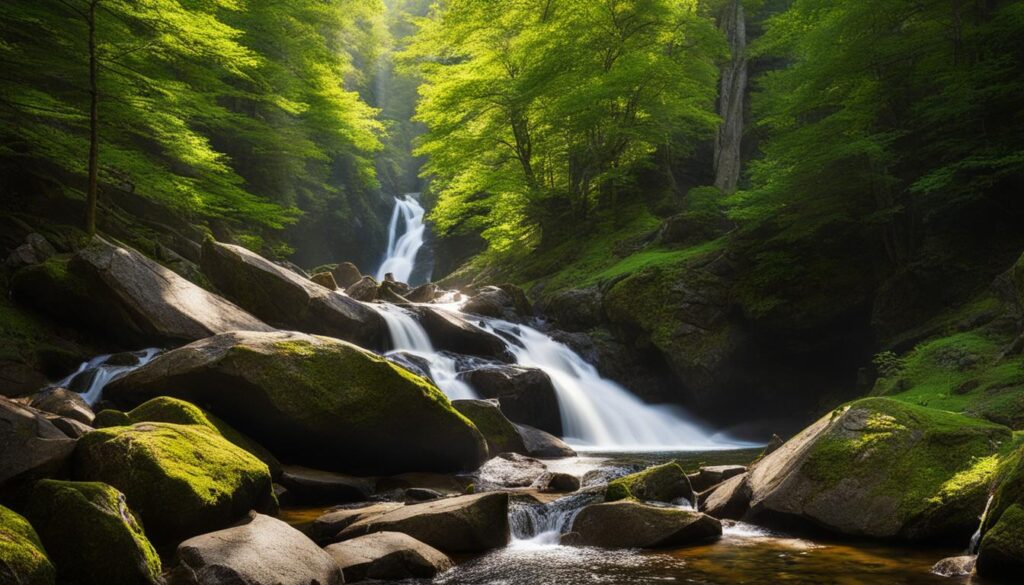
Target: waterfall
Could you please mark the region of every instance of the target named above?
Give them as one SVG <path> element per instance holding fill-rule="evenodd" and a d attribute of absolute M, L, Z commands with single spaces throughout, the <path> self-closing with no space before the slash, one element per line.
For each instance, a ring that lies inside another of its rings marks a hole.
<path fill-rule="evenodd" d="M 530 327 L 493 319 L 483 319 L 485 327 L 517 342 L 509 345 L 519 365 L 539 368 L 549 375 L 557 393 L 566 441 L 578 449 L 648 450 L 706 450 L 754 446 L 716 435 L 692 419 L 679 407 L 647 404 L 618 384 L 600 376 L 596 369 L 565 345 Z"/>
<path fill-rule="evenodd" d="M 390 304 L 372 305 L 384 320 L 392 341 L 392 353 L 397 352 L 413 355 L 426 364 L 431 380 L 451 399 L 479 398 L 468 384 L 457 378 L 456 360 L 442 353 L 435 351 L 427 333 L 415 318 L 401 307 Z"/>
<path fill-rule="evenodd" d="M 88 381 L 88 389 L 81 393 L 83 399 L 91 406 L 98 402 L 106 385 L 117 378 L 126 374 L 150 362 L 161 350 L 155 347 L 131 353 L 138 362 L 130 365 L 118 365 L 106 364 L 114 355 L 101 355 L 82 363 L 76 371 L 58 382 L 53 386 L 67 388 L 71 386 L 76 378 L 80 376 L 92 376 Z"/>
<path fill-rule="evenodd" d="M 408 283 L 414 269 L 416 257 L 424 242 L 425 228 L 423 221 L 425 210 L 416 199 L 414 194 L 407 194 L 401 198 L 395 198 L 395 206 L 389 223 L 388 244 L 385 258 L 376 275 L 378 281 L 382 281 L 387 273 L 392 273 L 397 281 Z M 400 218 L 403 230 L 399 236 Z"/>
<path fill-rule="evenodd" d="M 982 531 L 986 522 L 989 513 L 990 507 L 994 499 L 994 495 L 989 495 L 988 499 L 982 513 L 977 531 L 972 536 L 967 553 L 969 555 L 974 555 L 978 553 L 980 543 L 982 535 Z"/>
<path fill-rule="evenodd" d="M 548 546 L 559 544 L 561 534 L 568 532 L 576 515 L 585 506 L 595 502 L 602 496 L 598 494 L 582 492 L 561 498 L 546 504 L 513 500 L 509 509 L 509 522 L 514 544 L 522 544 Z"/>

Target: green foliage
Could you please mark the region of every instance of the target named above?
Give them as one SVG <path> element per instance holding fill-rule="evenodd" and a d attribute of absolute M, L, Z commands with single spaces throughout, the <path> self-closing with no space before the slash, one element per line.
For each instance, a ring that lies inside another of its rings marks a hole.
<path fill-rule="evenodd" d="M 417 64 L 424 79 L 417 116 L 429 128 L 417 152 L 429 157 L 424 170 L 432 179 L 439 200 L 431 215 L 442 233 L 482 232 L 494 252 L 505 252 L 565 236 L 570 226 L 582 224 L 600 207 L 617 208 L 641 168 L 648 164 L 655 149 L 673 135 L 683 140 L 709 137 L 717 121 L 713 109 L 717 71 L 714 65 L 724 46 L 712 20 L 701 12 L 696 1 L 638 0 L 527 0 L 492 4 L 462 0 L 437 5 L 428 18 L 419 20 L 420 30 L 404 58 Z"/>
<path fill-rule="evenodd" d="M 99 0 L 96 16 L 99 96 L 100 178 L 107 188 L 124 189 L 181 211 L 242 221 L 272 231 L 295 221 L 303 210 L 318 211 L 331 200 L 349 203 L 375 184 L 372 160 L 382 129 L 373 111 L 346 83 L 356 83 L 352 53 L 376 51 L 372 43 L 358 38 L 365 23 L 383 13 L 383 3 L 358 0 L 301 0 L 285 3 L 264 2 L 159 0 Z M 0 162 L 49 177 L 56 168 L 76 186 L 85 171 L 88 140 L 88 61 L 86 1 L 36 2 L 17 0 L 0 6 L 0 57 L 5 67 L 5 82 L 0 90 L 0 123 L 3 135 Z M 338 189 L 339 178 L 348 183 L 351 194 Z"/>

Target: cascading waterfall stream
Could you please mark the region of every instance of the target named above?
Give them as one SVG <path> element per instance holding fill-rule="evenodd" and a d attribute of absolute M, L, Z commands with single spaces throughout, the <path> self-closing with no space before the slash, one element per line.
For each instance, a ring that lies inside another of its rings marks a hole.
<path fill-rule="evenodd" d="M 978 553 L 979 548 L 982 535 L 982 531 L 986 522 L 990 509 L 992 503 L 994 498 L 994 494 L 990 494 L 986 502 L 986 504 L 982 513 L 977 531 L 972 535 L 967 552 L 968 555 L 974 555 Z"/>
<path fill-rule="evenodd" d="M 393 348 L 392 352 L 399 352 L 415 356 L 427 364 L 430 376 L 438 387 L 451 399 L 479 398 L 472 388 L 457 377 L 456 363 L 454 359 L 435 350 L 426 331 L 410 314 L 399 306 L 388 304 L 374 305 L 383 319 L 388 329 L 392 342 Z"/>
<path fill-rule="evenodd" d="M 131 353 L 138 360 L 136 364 L 126 365 L 111 365 L 107 363 L 114 355 L 103 355 L 95 357 L 81 364 L 75 372 L 56 383 L 54 387 L 70 387 L 76 378 L 83 375 L 90 375 L 87 391 L 81 393 L 82 398 L 91 406 L 98 402 L 106 385 L 112 381 L 150 362 L 161 350 L 156 347 Z"/>
<path fill-rule="evenodd" d="M 600 495 L 592 493 L 583 492 L 558 499 L 548 503 L 537 503 L 514 500 L 510 503 L 509 514 L 509 522 L 514 545 L 543 546 L 551 546 L 558 545 L 562 534 L 568 532 L 576 515 L 583 507 L 600 499 Z"/>
<path fill-rule="evenodd" d="M 551 378 L 558 397 L 566 441 L 582 450 L 710 450 L 755 446 L 718 435 L 692 419 L 680 407 L 647 404 L 618 384 L 600 376 L 596 368 L 566 346 L 533 328 L 496 319 L 483 319 L 484 326 L 505 337 L 516 340 L 510 346 L 518 364 L 541 369 Z"/>
<path fill-rule="evenodd" d="M 425 213 L 424 209 L 415 198 L 419 194 L 407 194 L 403 197 L 395 199 L 395 206 L 389 224 L 389 235 L 386 256 L 375 277 L 379 281 L 383 280 L 386 274 L 392 273 L 395 279 L 401 282 L 408 282 L 415 266 L 416 256 L 423 245 L 426 227 L 423 221 Z M 399 219 L 401 219 L 403 232 L 399 235 Z"/>

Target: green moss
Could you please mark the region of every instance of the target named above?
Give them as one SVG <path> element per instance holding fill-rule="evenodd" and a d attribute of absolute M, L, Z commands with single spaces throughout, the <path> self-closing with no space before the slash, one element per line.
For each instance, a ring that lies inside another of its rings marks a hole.
<path fill-rule="evenodd" d="M 63 581 L 101 583 L 113 585 L 134 585 L 138 583 L 157 583 L 161 572 L 160 559 L 134 513 L 130 510 L 122 493 L 105 483 L 44 480 L 34 486 L 27 511 L 60 571 Z"/>
<path fill-rule="evenodd" d="M 851 403 L 842 415 L 843 420 L 814 444 L 808 455 L 805 472 L 824 491 L 845 480 L 874 487 L 872 498 L 894 501 L 902 524 L 908 526 L 936 523 L 973 524 L 995 477 L 999 461 L 1011 444 L 1012 435 L 1007 428 L 986 421 L 884 398 L 868 398 Z"/>
<path fill-rule="evenodd" d="M 488 404 L 475 400 L 461 400 L 452 403 L 456 410 L 468 418 L 483 435 L 488 444 L 489 452 L 492 457 L 502 453 L 514 452 L 524 454 L 526 450 L 521 437 L 514 425 L 503 415 L 497 405 Z"/>
<path fill-rule="evenodd" d="M 1006 509 L 994 526 L 986 533 L 982 540 L 977 565 L 979 574 L 986 577 L 993 577 L 1011 579 L 1018 579 L 1024 569 L 1024 508 L 1020 504 L 1015 504 Z"/>
<path fill-rule="evenodd" d="M 200 425 L 218 434 L 266 463 L 273 477 L 279 476 L 282 470 L 281 464 L 274 455 L 253 440 L 210 413 L 186 401 L 171 397 L 164 396 L 151 399 L 127 413 L 125 421 L 120 425 L 125 425 L 143 422 L 161 422 L 185 425 Z"/>
<path fill-rule="evenodd" d="M 639 472 L 621 477 L 609 482 L 605 492 L 605 500 L 610 502 L 625 499 L 632 499 L 669 502 L 680 497 L 692 498 L 692 489 L 681 465 L 674 461 L 665 464 L 654 466 Z"/>
<path fill-rule="evenodd" d="M 977 416 L 1016 428 L 1024 428 L 1024 356 L 1002 356 L 1003 349 L 1011 341 L 1003 335 L 979 328 L 973 330 L 937 337 L 920 344 L 901 359 L 902 368 L 878 380 L 873 393 L 913 404 Z"/>
<path fill-rule="evenodd" d="M 97 429 L 113 427 L 127 426 L 133 423 L 126 413 L 113 409 L 105 409 L 97 413 L 92 426 Z"/>
<path fill-rule="evenodd" d="M 24 585 L 52 585 L 55 581 L 55 570 L 36 532 L 26 519 L 4 506 L 0 506 L 0 582 Z"/>
<path fill-rule="evenodd" d="M 151 535 L 158 540 L 181 538 L 222 528 L 241 517 L 252 507 L 272 512 L 276 510 L 269 469 L 266 464 L 207 428 L 199 426 L 146 422 L 130 426 L 101 429 L 88 434 L 80 440 L 75 453 L 75 475 L 79 479 L 105 482 L 124 492 L 130 505 L 143 519 Z"/>

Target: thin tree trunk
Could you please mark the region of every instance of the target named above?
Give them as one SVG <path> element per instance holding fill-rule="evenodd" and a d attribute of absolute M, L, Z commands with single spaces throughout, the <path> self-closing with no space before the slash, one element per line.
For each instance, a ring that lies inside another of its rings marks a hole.
<path fill-rule="evenodd" d="M 88 165 L 88 181 L 86 205 L 85 226 L 86 232 L 91 236 L 96 234 L 96 224 L 98 193 L 98 128 L 99 122 L 98 105 L 99 99 L 97 78 L 98 74 L 98 62 L 96 44 L 96 10 L 99 0 L 90 0 L 87 18 L 88 31 L 90 105 L 90 143 Z"/>
<path fill-rule="evenodd" d="M 741 0 L 732 0 L 730 5 L 726 7 L 719 26 L 726 34 L 730 46 L 731 58 L 721 69 L 721 75 L 718 111 L 722 121 L 715 139 L 715 156 L 714 160 L 715 186 L 724 193 L 732 193 L 737 189 L 741 168 L 741 148 L 744 125 L 744 106 L 748 78 L 746 48 L 746 25 L 744 12 Z"/>

